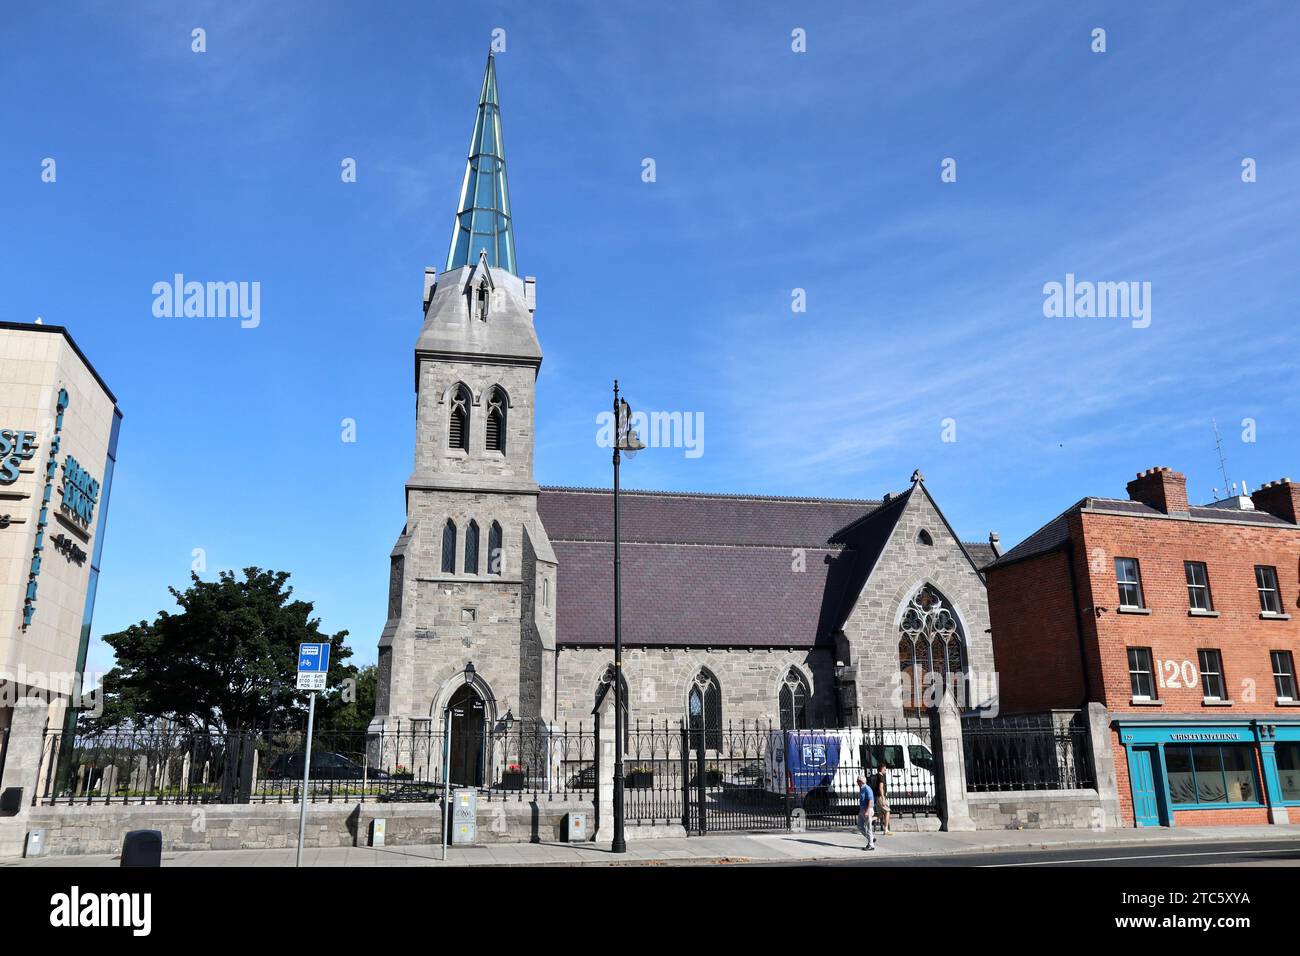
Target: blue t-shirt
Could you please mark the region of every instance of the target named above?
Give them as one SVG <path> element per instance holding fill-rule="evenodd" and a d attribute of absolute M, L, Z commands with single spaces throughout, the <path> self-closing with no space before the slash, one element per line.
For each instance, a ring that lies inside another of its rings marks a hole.
<path fill-rule="evenodd" d="M 869 785 L 865 784 L 861 787 L 860 794 L 860 802 L 859 804 L 860 812 L 864 811 L 871 807 L 874 801 L 873 793 Z"/>

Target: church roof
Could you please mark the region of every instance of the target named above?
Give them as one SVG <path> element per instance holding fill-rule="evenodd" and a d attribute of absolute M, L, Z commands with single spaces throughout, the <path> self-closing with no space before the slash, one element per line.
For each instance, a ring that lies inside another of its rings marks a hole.
<path fill-rule="evenodd" d="M 627 491 L 620 493 L 623 591 L 623 638 L 628 646 L 804 647 L 828 641 L 840 622 L 829 626 L 841 603 L 840 594 L 845 579 L 833 561 L 841 549 L 828 541 L 839 530 L 879 507 L 879 501 L 661 492 Z M 612 641 L 612 493 L 608 490 L 546 487 L 540 493 L 538 509 L 559 561 L 557 642 L 568 645 L 610 645 Z"/>
<path fill-rule="evenodd" d="M 623 597 L 623 639 L 628 646 L 797 647 L 829 645 L 851 611 L 913 490 L 885 500 L 804 498 L 736 494 L 624 491 L 620 493 Z M 613 641 L 612 572 L 612 492 L 607 489 L 542 487 L 537 507 L 559 563 L 557 593 L 557 644 L 608 647 Z M 988 544 L 961 543 L 978 569 L 996 557 Z"/>
<path fill-rule="evenodd" d="M 518 275 L 515 253 L 494 57 L 489 53 L 486 67 L 445 271 L 477 263 L 481 251 L 485 251 L 490 265 Z"/>

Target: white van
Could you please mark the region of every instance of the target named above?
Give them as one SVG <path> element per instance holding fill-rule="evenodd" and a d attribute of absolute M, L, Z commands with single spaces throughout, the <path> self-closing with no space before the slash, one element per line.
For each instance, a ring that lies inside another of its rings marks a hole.
<path fill-rule="evenodd" d="M 907 731 L 846 728 L 830 730 L 772 731 L 766 750 L 762 773 L 764 789 L 773 794 L 794 797 L 794 807 L 816 812 L 834 806 L 842 810 L 856 808 L 858 796 L 857 777 L 862 775 L 870 784 L 883 767 L 886 774 L 887 794 L 891 806 L 920 804 L 928 805 L 935 799 L 934 755 L 919 735 Z"/>

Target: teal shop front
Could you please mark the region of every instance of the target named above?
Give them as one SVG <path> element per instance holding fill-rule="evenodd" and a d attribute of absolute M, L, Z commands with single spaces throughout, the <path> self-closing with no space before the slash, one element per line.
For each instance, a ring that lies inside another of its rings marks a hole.
<path fill-rule="evenodd" d="M 1176 813 L 1190 814 L 1194 823 L 1196 811 L 1267 810 L 1269 823 L 1289 823 L 1288 807 L 1300 807 L 1300 719 L 1283 721 L 1266 718 L 1245 718 L 1231 721 L 1117 720 L 1113 721 L 1126 759 L 1136 826 L 1175 826 Z M 1206 822 L 1222 822 L 1221 815 L 1207 816 Z"/>

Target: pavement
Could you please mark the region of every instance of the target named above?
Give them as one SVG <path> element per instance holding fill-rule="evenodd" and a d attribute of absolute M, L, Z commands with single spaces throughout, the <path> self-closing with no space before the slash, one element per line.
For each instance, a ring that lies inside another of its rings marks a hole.
<path fill-rule="evenodd" d="M 1263 842 L 1300 845 L 1300 826 L 1257 826 L 1120 829 L 1103 831 L 1047 830 L 900 833 L 877 837 L 877 851 L 864 852 L 862 839 L 855 831 L 845 830 L 716 835 L 628 841 L 626 854 L 613 854 L 607 845 L 554 843 L 485 845 L 473 847 L 449 847 L 443 863 L 439 846 L 309 848 L 303 851 L 303 864 L 318 867 L 388 866 L 652 866 L 751 864 L 801 864 L 964 854 L 1015 853 L 1047 849 L 1154 846 L 1193 843 Z M 201 850 L 163 853 L 163 867 L 292 867 L 295 861 L 294 848 L 269 850 Z M 0 866 L 77 867 L 118 867 L 118 854 L 1 859 Z"/>

